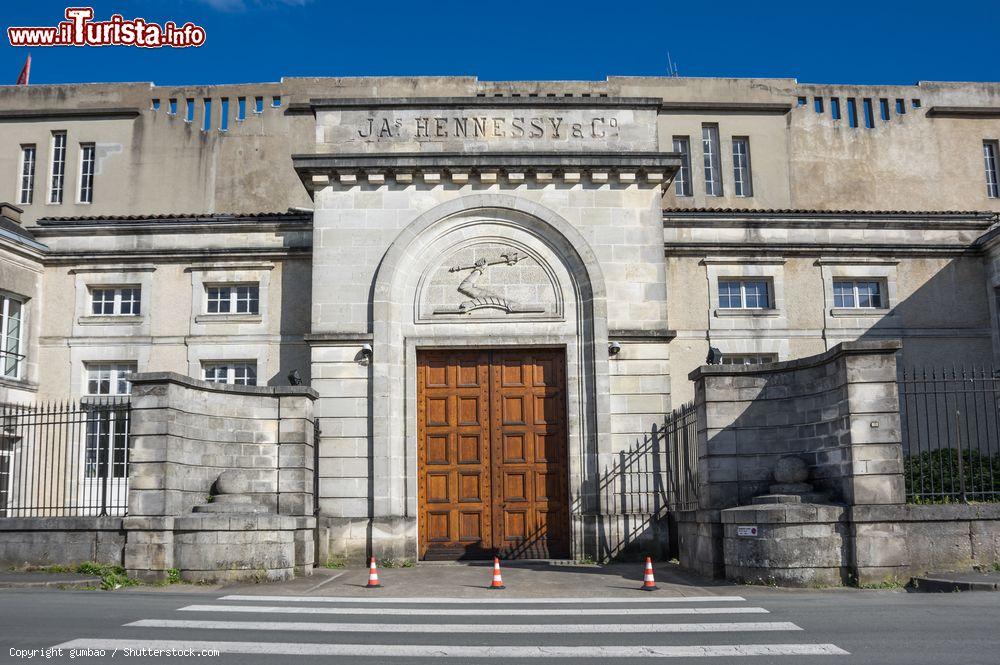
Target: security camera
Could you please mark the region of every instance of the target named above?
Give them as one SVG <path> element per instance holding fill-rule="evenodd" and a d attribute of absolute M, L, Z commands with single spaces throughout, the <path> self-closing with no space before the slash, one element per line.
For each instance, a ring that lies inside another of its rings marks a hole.
<path fill-rule="evenodd" d="M 621 350 L 621 344 L 613 341 L 608 343 L 608 350 L 609 356 L 615 356 L 619 354 Z"/>
<path fill-rule="evenodd" d="M 366 359 L 370 360 L 373 355 L 373 349 L 371 344 L 365 343 L 361 349 L 361 353 Z"/>
<path fill-rule="evenodd" d="M 710 346 L 708 354 L 706 358 L 706 364 L 711 365 L 718 365 L 722 363 L 722 359 L 723 355 L 721 351 L 716 347 Z"/>

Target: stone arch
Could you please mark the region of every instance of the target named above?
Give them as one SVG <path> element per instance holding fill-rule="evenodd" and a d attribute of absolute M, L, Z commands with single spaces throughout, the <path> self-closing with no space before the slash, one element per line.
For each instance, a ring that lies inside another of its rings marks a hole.
<path fill-rule="evenodd" d="M 553 341 L 567 346 L 568 393 L 570 400 L 570 463 L 571 527 L 575 555 L 586 551 L 583 515 L 598 510 L 596 483 L 598 443 L 610 430 L 608 386 L 606 293 L 603 274 L 596 256 L 580 232 L 566 220 L 541 204 L 509 195 L 486 192 L 453 199 L 422 213 L 401 231 L 385 253 L 373 283 L 371 298 L 373 344 L 371 399 L 373 468 L 372 505 L 374 522 L 391 524 L 397 536 L 406 535 L 407 549 L 415 554 L 417 537 L 416 458 L 416 411 L 415 349 L 427 342 L 415 334 L 411 342 L 405 331 L 412 323 L 413 300 L 405 297 L 429 261 L 426 249 L 464 224 L 473 229 L 478 225 L 504 225 L 542 241 L 560 261 L 568 274 L 576 305 L 573 334 Z M 448 346 L 479 345 L 504 346 L 484 332 L 482 337 L 442 335 L 433 342 Z M 509 345 L 543 343 L 529 336 L 504 342 Z"/>

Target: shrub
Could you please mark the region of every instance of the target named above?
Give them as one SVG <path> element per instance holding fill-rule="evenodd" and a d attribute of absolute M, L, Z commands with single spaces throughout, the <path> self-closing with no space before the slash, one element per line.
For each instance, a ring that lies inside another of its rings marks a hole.
<path fill-rule="evenodd" d="M 1000 501 L 1000 454 L 991 456 L 975 450 L 962 450 L 960 473 L 959 452 L 953 449 L 940 449 L 907 456 L 904 461 L 904 476 L 907 493 L 913 503 L 947 503 L 960 500 L 961 484 L 960 479 L 964 479 L 966 498 L 973 501 Z"/>

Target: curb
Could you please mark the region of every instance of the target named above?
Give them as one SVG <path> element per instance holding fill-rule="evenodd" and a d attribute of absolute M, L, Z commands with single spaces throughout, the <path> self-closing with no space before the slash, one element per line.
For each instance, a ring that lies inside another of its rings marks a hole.
<path fill-rule="evenodd" d="M 988 581 L 972 581 L 930 577 L 913 577 L 910 582 L 914 591 L 929 593 L 943 593 L 979 591 L 981 592 L 1000 591 L 1000 582 Z"/>
<path fill-rule="evenodd" d="M 13 581 L 0 581 L 0 589 L 37 588 L 53 588 L 101 586 L 102 582 L 100 578 L 95 577 L 93 578 L 58 579 L 39 581 L 25 581 L 21 582 Z"/>

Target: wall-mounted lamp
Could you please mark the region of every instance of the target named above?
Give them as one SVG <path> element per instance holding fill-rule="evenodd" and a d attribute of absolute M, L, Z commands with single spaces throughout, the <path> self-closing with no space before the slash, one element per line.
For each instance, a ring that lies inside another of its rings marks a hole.
<path fill-rule="evenodd" d="M 608 343 L 608 350 L 609 356 L 613 357 L 618 355 L 621 351 L 621 344 L 617 342 L 613 341 Z"/>
<path fill-rule="evenodd" d="M 706 358 L 706 364 L 711 365 L 720 365 L 722 362 L 723 353 L 717 347 L 710 347 L 708 354 Z"/>

